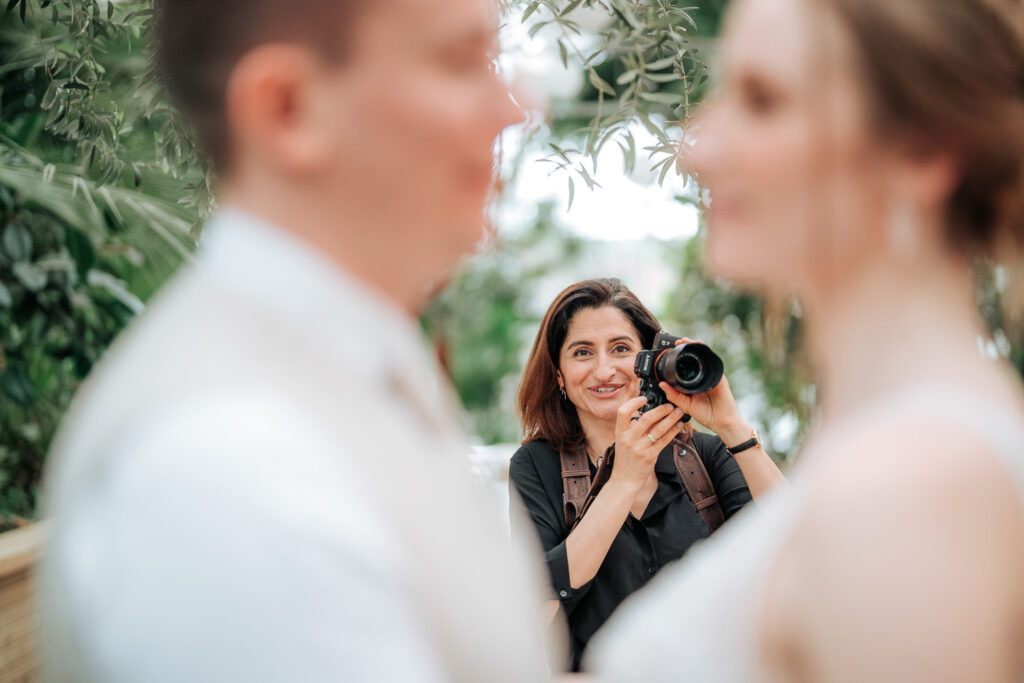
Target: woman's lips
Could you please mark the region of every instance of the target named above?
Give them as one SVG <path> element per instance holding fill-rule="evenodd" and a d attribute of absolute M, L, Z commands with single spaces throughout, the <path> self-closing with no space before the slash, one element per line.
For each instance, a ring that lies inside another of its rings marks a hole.
<path fill-rule="evenodd" d="M 588 389 L 595 397 L 602 399 L 613 397 L 620 393 L 624 385 L 620 384 L 606 384 L 588 388 Z"/>

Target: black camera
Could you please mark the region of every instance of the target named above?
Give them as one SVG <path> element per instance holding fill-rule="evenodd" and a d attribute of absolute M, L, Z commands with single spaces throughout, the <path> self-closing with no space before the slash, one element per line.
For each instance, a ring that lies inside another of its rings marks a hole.
<path fill-rule="evenodd" d="M 655 337 L 653 349 L 637 352 L 634 371 L 640 379 L 640 394 L 648 399 L 639 412 L 645 412 L 666 402 L 666 396 L 657 384 L 663 380 L 684 394 L 700 394 L 717 386 L 723 376 L 724 366 L 720 357 L 705 344 L 693 342 L 676 345 L 678 338 L 663 330 Z M 686 415 L 684 421 L 690 418 Z"/>

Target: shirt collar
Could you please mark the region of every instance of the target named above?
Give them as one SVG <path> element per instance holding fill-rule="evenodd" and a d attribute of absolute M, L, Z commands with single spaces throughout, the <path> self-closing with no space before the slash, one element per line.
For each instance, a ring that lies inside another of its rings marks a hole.
<path fill-rule="evenodd" d="M 678 476 L 674 458 L 673 449 L 671 444 L 660 452 L 654 467 L 654 471 L 659 478 L 672 478 Z"/>
<path fill-rule="evenodd" d="M 349 375 L 371 382 L 386 381 L 401 390 L 426 418 L 442 428 L 451 423 L 456 404 L 448 381 L 442 374 L 416 321 L 385 296 L 357 278 L 309 244 L 267 220 L 236 208 L 223 208 L 207 224 L 196 260 L 196 268 L 262 306 L 269 314 L 300 333 Z"/>

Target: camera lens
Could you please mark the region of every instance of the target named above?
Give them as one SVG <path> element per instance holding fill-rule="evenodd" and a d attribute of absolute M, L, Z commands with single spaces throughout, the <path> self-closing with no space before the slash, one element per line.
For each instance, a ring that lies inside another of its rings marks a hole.
<path fill-rule="evenodd" d="M 707 391 L 717 386 L 722 377 L 724 368 L 721 358 L 705 345 L 700 343 L 686 343 L 665 351 L 659 355 L 654 368 L 655 379 L 666 381 L 678 390 L 688 394 L 695 394 Z"/>
<path fill-rule="evenodd" d="M 685 385 L 691 386 L 699 383 L 703 377 L 704 373 L 704 367 L 699 357 L 691 353 L 684 353 L 679 356 L 676 365 L 676 374 L 680 382 Z"/>

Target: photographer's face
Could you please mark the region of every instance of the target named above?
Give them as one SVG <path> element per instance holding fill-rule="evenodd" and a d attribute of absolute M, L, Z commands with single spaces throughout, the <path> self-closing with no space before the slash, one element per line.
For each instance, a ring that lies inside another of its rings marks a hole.
<path fill-rule="evenodd" d="M 643 349 L 637 332 L 626 316 L 617 307 L 605 306 L 600 308 L 580 310 L 571 320 L 567 334 L 559 355 L 559 369 L 560 379 L 570 401 L 576 408 L 585 430 L 591 421 L 615 421 L 619 407 L 626 401 L 637 396 L 639 392 L 639 380 L 633 371 L 636 354 Z"/>

